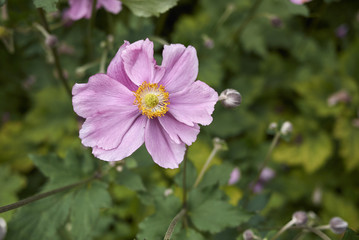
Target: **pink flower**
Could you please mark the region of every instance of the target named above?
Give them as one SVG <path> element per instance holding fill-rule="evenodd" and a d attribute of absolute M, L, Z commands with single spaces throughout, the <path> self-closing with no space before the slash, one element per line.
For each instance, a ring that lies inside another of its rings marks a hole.
<path fill-rule="evenodd" d="M 312 1 L 310 0 L 289 0 L 293 3 L 299 5 L 304 5 L 302 4 Z"/>
<path fill-rule="evenodd" d="M 74 111 L 86 119 L 80 131 L 80 136 L 83 145 L 93 148 L 93 154 L 102 160 L 111 161 L 120 160 L 130 155 L 144 143 L 155 163 L 165 168 L 177 168 L 183 159 L 185 151 L 185 144 L 190 145 L 195 141 L 199 131 L 199 124 L 208 125 L 213 121 L 211 116 L 218 98 L 218 94 L 206 84 L 196 80 L 198 72 L 198 60 L 195 49 L 191 46 L 187 47 L 179 44 L 164 45 L 162 66 L 158 66 L 153 56 L 153 43 L 147 39 L 138 41 L 132 44 L 126 41 L 120 48 L 107 69 L 107 74 L 97 74 L 90 77 L 89 82 L 84 84 L 75 84 L 72 91 Z"/>
<path fill-rule="evenodd" d="M 91 0 L 69 0 L 70 8 L 65 11 L 64 16 L 65 19 L 78 20 L 82 18 L 87 18 L 88 20 L 91 16 L 92 10 L 92 5 L 93 1 Z M 122 3 L 118 0 L 97 0 L 96 6 L 96 10 L 102 7 L 106 9 L 108 11 L 112 13 L 116 14 L 120 12 L 122 8 Z"/>
<path fill-rule="evenodd" d="M 237 167 L 235 167 L 232 171 L 230 175 L 230 178 L 228 182 L 229 185 L 233 185 L 237 183 L 240 179 L 241 174 L 239 168 Z"/>

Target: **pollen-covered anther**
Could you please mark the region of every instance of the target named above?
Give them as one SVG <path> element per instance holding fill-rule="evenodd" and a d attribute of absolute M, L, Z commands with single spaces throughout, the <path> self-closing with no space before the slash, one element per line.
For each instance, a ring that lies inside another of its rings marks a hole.
<path fill-rule="evenodd" d="M 159 117 L 163 116 L 168 110 L 167 104 L 168 105 L 170 104 L 169 99 L 169 94 L 161 84 L 159 87 L 157 83 L 151 83 L 143 82 L 135 92 L 134 90 L 135 99 L 134 104 L 138 106 L 139 110 L 143 113 L 141 114 L 146 116 L 151 119 L 155 117 Z"/>

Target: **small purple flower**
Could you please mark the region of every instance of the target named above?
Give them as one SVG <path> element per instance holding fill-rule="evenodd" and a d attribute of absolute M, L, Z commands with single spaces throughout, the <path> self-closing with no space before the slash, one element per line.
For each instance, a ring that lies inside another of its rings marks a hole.
<path fill-rule="evenodd" d="M 88 19 L 91 17 L 93 0 L 69 0 L 70 8 L 65 11 L 64 15 L 64 19 L 78 20 L 82 18 L 84 18 Z M 116 14 L 120 12 L 122 8 L 122 3 L 118 0 L 97 0 L 96 9 L 98 9 L 102 7 L 107 11 Z"/>
<path fill-rule="evenodd" d="M 267 182 L 273 178 L 274 178 L 275 174 L 275 171 L 272 169 L 268 167 L 265 167 L 262 171 L 260 175 L 259 181 L 260 180 L 262 182 Z"/>
<path fill-rule="evenodd" d="M 240 171 L 238 167 L 237 167 L 233 169 L 230 175 L 230 178 L 228 182 L 229 185 L 232 185 L 238 182 L 241 176 L 241 175 Z"/>
<path fill-rule="evenodd" d="M 127 40 L 120 48 L 108 67 L 106 74 L 97 74 L 90 77 L 89 82 L 84 84 L 75 84 L 72 90 L 74 111 L 86 120 L 82 126 L 80 133 L 82 144 L 93 149 L 92 153 L 100 159 L 107 161 L 117 161 L 129 156 L 144 143 L 155 163 L 164 168 L 177 168 L 182 161 L 184 156 L 186 145 L 190 145 L 195 141 L 199 131 L 199 124 L 208 125 L 213 121 L 211 115 L 219 96 L 213 89 L 203 82 L 196 80 L 198 72 L 198 60 L 195 48 L 191 46 L 187 47 L 180 44 L 164 45 L 162 65 L 158 66 L 153 56 L 154 52 L 152 42 L 147 39 L 130 44 Z"/>
<path fill-rule="evenodd" d="M 297 5 L 304 5 L 302 4 L 312 1 L 310 0 L 290 0 L 291 2 Z"/>
<path fill-rule="evenodd" d="M 335 33 L 337 37 L 341 39 L 346 37 L 347 34 L 349 30 L 347 25 L 345 24 L 341 24 L 340 26 L 336 28 Z"/>

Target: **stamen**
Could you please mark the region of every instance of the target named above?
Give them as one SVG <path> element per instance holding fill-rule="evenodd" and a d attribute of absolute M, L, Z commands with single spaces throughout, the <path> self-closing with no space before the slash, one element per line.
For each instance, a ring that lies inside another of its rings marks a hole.
<path fill-rule="evenodd" d="M 171 103 L 167 100 L 169 99 L 169 94 L 165 90 L 164 86 L 160 85 L 159 88 L 157 83 L 151 83 L 143 82 L 136 91 L 134 91 L 135 98 L 134 104 L 138 106 L 139 110 L 143 113 L 141 114 L 146 116 L 151 119 L 154 117 L 159 117 L 163 116 L 168 110 L 167 105 Z"/>

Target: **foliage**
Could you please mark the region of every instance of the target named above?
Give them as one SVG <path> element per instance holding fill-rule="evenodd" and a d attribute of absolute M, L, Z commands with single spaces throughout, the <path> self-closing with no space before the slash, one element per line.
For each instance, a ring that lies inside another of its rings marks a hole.
<path fill-rule="evenodd" d="M 312 211 L 310 222 L 311 226 L 325 225 L 336 215 L 348 222 L 349 227 L 344 235 L 338 235 L 325 231 L 331 239 L 356 240 L 359 223 L 359 179 L 359 114 L 359 36 L 358 1 L 330 0 L 319 0 L 300 5 L 292 4 L 290 0 L 194 0 L 123 0 L 123 10 L 116 16 L 101 9 L 97 10 L 95 21 L 84 19 L 67 23 L 61 14 L 68 6 L 68 0 L 36 0 L 27 2 L 15 0 L 0 2 L 0 206 L 8 204 L 24 198 L 91 178 L 88 182 L 30 204 L 19 209 L 0 214 L 8 222 L 8 233 L 5 239 L 105 239 L 162 239 L 171 221 L 185 205 L 187 211 L 177 224 L 171 239 L 242 239 L 243 230 L 250 229 L 258 236 L 269 239 L 299 210 Z M 46 44 L 46 36 L 34 27 L 34 23 L 43 24 L 35 8 L 43 8 L 52 34 L 58 38 L 57 51 L 69 85 L 88 81 L 89 76 L 104 70 L 125 39 L 132 42 L 149 37 L 155 44 L 155 58 L 160 66 L 162 46 L 166 43 L 178 43 L 195 46 L 199 60 L 199 79 L 207 83 L 219 93 L 228 88 L 237 89 L 244 99 L 238 108 L 227 109 L 217 102 L 211 126 L 202 126 L 197 140 L 188 149 L 185 164 L 174 170 L 162 169 L 153 164 L 149 155 L 143 147 L 122 161 L 111 164 L 96 159 L 82 146 L 78 136 L 83 120 L 76 117 L 69 97 L 60 82 L 51 50 Z M 268 158 L 267 166 L 274 170 L 276 176 L 267 182 L 260 179 L 259 172 L 274 136 L 266 133 L 271 122 L 280 124 L 289 120 L 294 128 L 289 139 L 281 137 Z M 215 136 L 226 140 L 228 151 L 218 151 L 197 187 L 193 185 L 213 148 L 212 140 Z M 232 185 L 228 184 L 232 170 L 236 167 L 240 169 L 240 180 Z M 291 229 L 280 239 L 293 239 L 301 230 Z M 307 233 L 304 239 L 316 239 L 314 235 Z M 259 2 L 258 9 L 252 10 L 254 2 Z"/>

